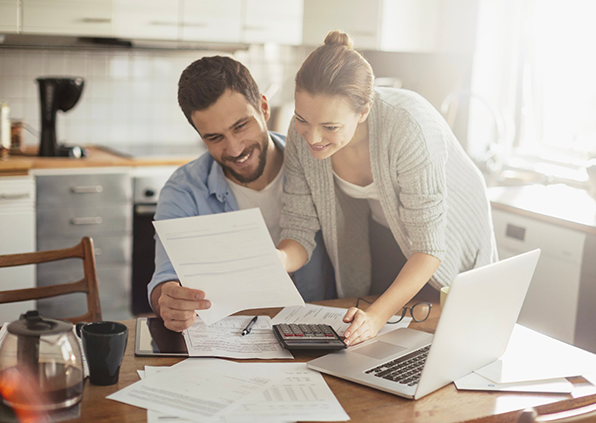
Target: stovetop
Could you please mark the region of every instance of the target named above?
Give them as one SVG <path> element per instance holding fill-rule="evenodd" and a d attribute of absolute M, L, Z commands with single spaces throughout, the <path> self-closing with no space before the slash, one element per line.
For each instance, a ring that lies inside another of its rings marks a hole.
<path fill-rule="evenodd" d="M 202 143 L 195 144 L 171 145 L 126 145 L 114 147 L 102 147 L 118 155 L 130 158 L 151 157 L 171 158 L 180 157 L 192 157 L 197 158 L 207 151 L 206 146 Z"/>

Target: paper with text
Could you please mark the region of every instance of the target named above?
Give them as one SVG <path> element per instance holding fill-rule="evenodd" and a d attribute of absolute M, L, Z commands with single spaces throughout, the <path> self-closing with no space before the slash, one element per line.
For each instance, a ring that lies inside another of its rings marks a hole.
<path fill-rule="evenodd" d="M 278 377 L 269 378 L 263 375 L 255 368 L 247 368 L 240 370 L 239 364 L 227 360 L 209 359 L 204 358 L 191 367 L 173 368 L 158 372 L 154 375 L 143 379 L 107 397 L 109 399 L 201 423 L 209 423 L 217 420 L 237 407 L 244 401 L 258 394 L 270 386 L 272 381 Z"/>
<path fill-rule="evenodd" d="M 207 299 L 211 302 L 211 309 L 196 311 L 207 326 L 240 310 L 272 307 L 303 306 L 304 302 L 292 281 L 282 265 L 259 208 L 245 210 L 177 219 L 153 221 L 156 231 L 183 286 L 204 291 Z"/>
<path fill-rule="evenodd" d="M 286 307 L 279 312 L 272 320 L 273 325 L 283 323 L 290 324 L 294 323 L 307 324 L 326 324 L 332 326 L 339 336 L 343 336 L 344 332 L 350 325 L 350 323 L 344 323 L 343 318 L 348 309 L 315 305 L 307 303 L 305 307 Z M 377 334 L 380 335 L 402 327 L 407 327 L 412 319 L 406 316 L 403 320 L 395 324 L 385 324 Z"/>
<path fill-rule="evenodd" d="M 258 368 L 261 374 L 282 374 L 282 378 L 260 394 L 243 403 L 235 410 L 221 418 L 217 423 L 242 423 L 259 422 L 272 423 L 294 421 L 348 421 L 349 417 L 337 400 L 320 373 L 307 368 L 306 363 L 244 363 L 240 365 Z M 190 423 L 190 421 L 152 411 L 148 411 L 147 423 Z M 196 364 L 192 361 L 187 360 L 172 367 L 190 368 Z M 146 368 L 146 377 L 150 377 L 157 372 L 162 372 L 163 368 Z"/>
<path fill-rule="evenodd" d="M 500 384 L 485 378 L 477 373 L 473 372 L 459 379 L 454 382 L 458 390 L 471 390 L 494 391 L 512 392 L 553 393 L 571 393 L 573 390 L 573 385 L 564 378 L 553 379 L 542 381 L 523 382 Z"/>
<path fill-rule="evenodd" d="M 229 316 L 209 326 L 197 319 L 193 325 L 183 332 L 189 356 L 194 357 L 220 357 L 242 359 L 293 359 L 293 355 L 283 348 L 273 333 L 270 316 L 259 316 L 250 333 L 244 336 L 240 334 L 254 316 Z"/>

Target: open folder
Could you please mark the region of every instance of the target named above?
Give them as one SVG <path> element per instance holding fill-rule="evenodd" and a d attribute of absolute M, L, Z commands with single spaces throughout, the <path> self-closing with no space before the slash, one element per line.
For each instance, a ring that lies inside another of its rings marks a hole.
<path fill-rule="evenodd" d="M 216 214 L 159 221 L 153 222 L 157 233 L 183 286 L 204 291 L 207 299 L 212 303 L 208 310 L 196 310 L 199 317 L 208 325 L 241 310 L 272 307 L 304 305 L 304 301 L 281 263 L 259 208 L 245 210 Z"/>

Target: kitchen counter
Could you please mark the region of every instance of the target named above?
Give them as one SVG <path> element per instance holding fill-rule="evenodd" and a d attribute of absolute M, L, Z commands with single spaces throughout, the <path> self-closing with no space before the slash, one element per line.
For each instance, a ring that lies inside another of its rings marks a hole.
<path fill-rule="evenodd" d="M 116 166 L 121 167 L 156 166 L 180 166 L 196 158 L 196 156 L 186 156 L 182 155 L 173 157 L 169 156 L 160 157 L 156 156 L 139 157 L 133 158 L 122 155 L 110 150 L 99 147 L 92 146 L 86 148 L 88 151 L 88 157 L 79 159 L 64 157 L 41 157 L 37 156 L 37 148 L 30 148 L 24 154 L 12 155 L 0 158 L 0 176 L 11 175 L 26 175 L 32 169 L 84 168 L 93 167 L 112 167 Z"/>
<path fill-rule="evenodd" d="M 511 212 L 545 222 L 554 224 L 582 232 L 596 235 L 596 199 L 584 190 L 562 184 L 548 185 L 537 185 L 492 187 L 488 189 L 488 195 L 493 208 Z"/>

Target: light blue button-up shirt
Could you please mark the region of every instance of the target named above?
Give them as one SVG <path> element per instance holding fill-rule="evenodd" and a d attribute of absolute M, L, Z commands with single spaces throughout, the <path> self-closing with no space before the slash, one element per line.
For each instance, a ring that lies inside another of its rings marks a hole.
<path fill-rule="evenodd" d="M 239 210 L 236 199 L 224 177 L 224 171 L 208 152 L 197 159 L 179 168 L 170 178 L 161 191 L 154 220 L 162 220 L 212 214 Z M 302 268 L 293 274 L 293 279 L 298 289 L 306 302 L 333 298 L 335 290 L 335 281 L 333 269 L 324 247 L 322 236 L 319 230 L 316 236 L 317 247 L 313 253 L 309 262 Z M 155 235 L 156 242 L 155 261 L 155 270 L 152 279 L 148 285 L 148 298 L 151 305 L 151 295 L 154 288 L 161 283 L 179 279 L 157 235 Z M 269 133 L 279 149 L 285 150 L 285 136 L 273 133 Z"/>

